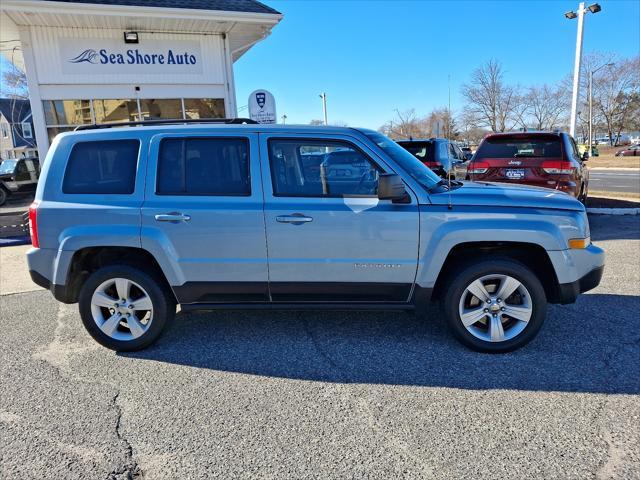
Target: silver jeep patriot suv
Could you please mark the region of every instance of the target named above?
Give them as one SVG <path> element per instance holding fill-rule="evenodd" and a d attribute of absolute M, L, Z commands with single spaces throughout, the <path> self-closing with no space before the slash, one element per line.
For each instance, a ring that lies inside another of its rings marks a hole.
<path fill-rule="evenodd" d="M 578 294 L 598 286 L 603 270 L 604 252 L 592 244 L 584 205 L 565 193 L 547 189 L 489 183 L 445 182 L 399 145 L 375 131 L 351 128 L 261 125 L 222 120 L 217 122 L 137 122 L 143 125 L 95 127 L 57 135 L 46 157 L 30 214 L 33 248 L 26 254 L 33 282 L 46 288 L 62 303 L 77 303 L 85 327 L 98 343 L 117 351 L 139 350 L 155 342 L 172 321 L 179 303 L 182 309 L 351 309 L 411 310 L 433 300 L 441 302 L 450 331 L 469 348 L 487 352 L 506 352 L 522 346 L 534 338 L 545 320 L 548 303 L 574 303 Z"/>

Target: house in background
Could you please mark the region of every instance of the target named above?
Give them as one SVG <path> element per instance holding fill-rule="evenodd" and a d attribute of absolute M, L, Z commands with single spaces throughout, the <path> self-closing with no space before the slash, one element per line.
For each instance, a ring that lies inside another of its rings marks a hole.
<path fill-rule="evenodd" d="M 33 158 L 37 157 L 37 150 L 34 133 L 34 127 L 32 117 L 30 104 L 28 100 L 8 98 L 0 98 L 0 158 L 3 160 L 13 158 Z"/>

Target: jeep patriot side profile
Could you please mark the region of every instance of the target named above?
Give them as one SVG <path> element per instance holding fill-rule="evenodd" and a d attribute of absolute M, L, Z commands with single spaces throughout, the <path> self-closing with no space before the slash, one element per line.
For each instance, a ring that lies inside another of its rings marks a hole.
<path fill-rule="evenodd" d="M 93 129 L 57 135 L 45 160 L 30 217 L 33 246 L 26 256 L 33 281 L 51 290 L 58 301 L 77 304 L 86 330 L 102 345 L 120 351 L 138 350 L 153 343 L 174 318 L 177 303 L 184 309 L 413 309 L 430 300 L 440 301 L 453 334 L 468 347 L 485 352 L 504 352 L 520 347 L 536 336 L 546 316 L 547 303 L 574 303 L 578 294 L 597 286 L 603 273 L 604 252 L 592 244 L 584 205 L 565 193 L 540 188 L 488 183 L 453 182 L 450 186 L 399 145 L 377 132 L 363 129 L 282 125 L 227 125 L 206 123 Z"/>

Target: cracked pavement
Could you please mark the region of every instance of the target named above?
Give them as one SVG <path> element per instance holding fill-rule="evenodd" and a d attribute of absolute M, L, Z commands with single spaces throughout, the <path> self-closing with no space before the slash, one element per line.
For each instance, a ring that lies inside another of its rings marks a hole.
<path fill-rule="evenodd" d="M 58 304 L 47 291 L 35 291 L 0 295 L 0 479 L 331 478 L 640 478 L 640 217 L 591 217 L 592 238 L 608 252 L 604 282 L 573 305 L 553 306 L 538 339 L 520 351 L 498 356 L 467 351 L 449 336 L 436 308 L 423 314 L 354 312 L 240 312 L 179 314 L 174 326 L 155 347 L 133 354 L 116 354 L 95 344 L 81 326 L 76 306 Z M 3 283 L 18 273 L 0 266 Z"/>

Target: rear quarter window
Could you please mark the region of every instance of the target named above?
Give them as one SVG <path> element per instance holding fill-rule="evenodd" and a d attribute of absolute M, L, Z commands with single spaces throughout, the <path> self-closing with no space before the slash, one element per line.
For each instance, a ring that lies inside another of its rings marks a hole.
<path fill-rule="evenodd" d="M 75 143 L 71 151 L 65 172 L 62 189 L 64 194 L 130 194 L 134 193 L 136 173 L 140 144 L 139 140 L 111 140 L 107 141 L 92 141 Z"/>

